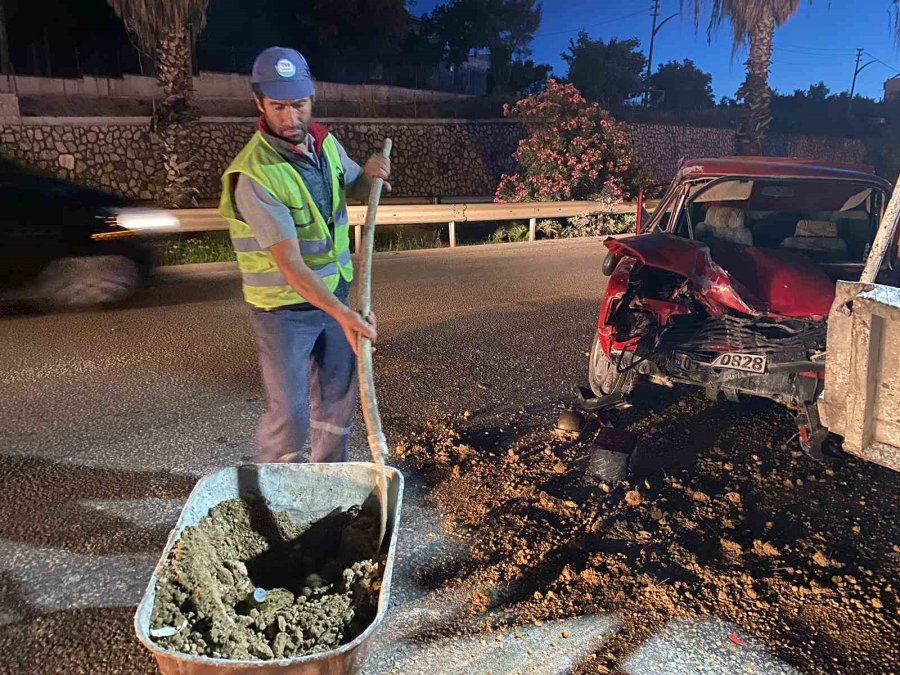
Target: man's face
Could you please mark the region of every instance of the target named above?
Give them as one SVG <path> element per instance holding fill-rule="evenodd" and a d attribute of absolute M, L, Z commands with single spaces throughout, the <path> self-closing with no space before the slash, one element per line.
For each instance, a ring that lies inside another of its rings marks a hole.
<path fill-rule="evenodd" d="M 271 99 L 267 97 L 256 99 L 257 106 L 264 116 L 269 129 L 276 135 L 286 139 L 295 144 L 300 145 L 306 142 L 308 127 L 312 113 L 312 101 L 311 97 L 289 101 Z"/>

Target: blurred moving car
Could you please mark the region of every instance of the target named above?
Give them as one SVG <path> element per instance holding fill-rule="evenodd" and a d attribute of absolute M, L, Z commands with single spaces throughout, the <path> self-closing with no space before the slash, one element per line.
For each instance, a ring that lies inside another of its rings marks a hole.
<path fill-rule="evenodd" d="M 150 280 L 154 265 L 154 249 L 141 234 L 178 228 L 178 220 L 167 211 L 139 207 L 124 197 L 44 175 L 7 159 L 0 160 L 0 303 L 23 302 L 51 309 L 63 309 L 117 304 L 130 298 Z"/>

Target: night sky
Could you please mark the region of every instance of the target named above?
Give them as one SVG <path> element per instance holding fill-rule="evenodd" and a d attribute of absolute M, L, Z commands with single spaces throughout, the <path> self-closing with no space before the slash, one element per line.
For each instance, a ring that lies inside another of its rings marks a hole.
<path fill-rule="evenodd" d="M 900 72 L 900 55 L 895 41 L 888 0 L 815 0 L 811 3 L 802 2 L 798 11 L 786 25 L 776 31 L 770 85 L 784 94 L 823 80 L 832 92 L 849 91 L 857 47 L 862 47 L 886 64 L 874 63 L 860 73 L 857 84 L 858 94 L 878 99 L 882 98 L 884 81 Z M 544 0 L 542 24 L 532 45 L 534 61 L 552 64 L 557 75 L 566 75 L 566 65 L 559 56 L 582 27 L 593 38 L 638 38 L 645 53 L 649 44 L 651 0 Z M 702 69 L 713 74 L 713 87 L 716 97 L 733 96 L 744 76 L 745 50 L 739 51 L 732 60 L 731 27 L 726 24 L 716 31 L 708 44 L 705 21 L 696 32 L 691 15 L 673 18 L 658 32 L 654 55 L 654 70 L 660 62 L 690 58 Z M 679 0 L 661 0 L 661 19 L 679 11 Z M 411 8 L 415 15 L 432 10 L 439 0 L 418 0 Z"/>

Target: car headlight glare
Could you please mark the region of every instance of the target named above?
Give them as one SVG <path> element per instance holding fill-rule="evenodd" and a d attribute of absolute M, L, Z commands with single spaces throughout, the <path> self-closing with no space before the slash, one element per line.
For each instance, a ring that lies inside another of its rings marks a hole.
<path fill-rule="evenodd" d="M 178 229 L 180 225 L 179 219 L 169 211 L 145 209 L 124 209 L 117 212 L 115 221 L 118 226 L 127 230 L 151 232 L 156 231 L 169 231 Z"/>

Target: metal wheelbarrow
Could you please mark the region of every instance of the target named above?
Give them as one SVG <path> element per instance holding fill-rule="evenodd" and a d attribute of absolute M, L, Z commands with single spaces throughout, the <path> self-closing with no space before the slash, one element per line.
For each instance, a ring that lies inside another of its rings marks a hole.
<path fill-rule="evenodd" d="M 363 632 L 350 642 L 328 651 L 295 658 L 263 660 L 230 660 L 187 654 L 162 647 L 150 637 L 150 623 L 158 577 L 166 565 L 171 551 L 186 527 L 195 525 L 221 502 L 258 493 L 272 512 L 285 511 L 293 522 L 303 524 L 318 521 L 337 508 L 344 509 L 362 505 L 371 495 L 377 469 L 372 463 L 337 463 L 333 464 L 257 464 L 225 469 L 202 478 L 191 493 L 172 532 L 136 612 L 134 623 L 137 637 L 152 652 L 163 675 L 341 675 L 358 672 L 370 651 L 373 637 L 387 611 L 394 559 L 396 555 L 397 531 L 403 492 L 403 474 L 391 467 L 385 467 L 387 482 L 387 501 L 386 558 L 375 618 Z"/>

